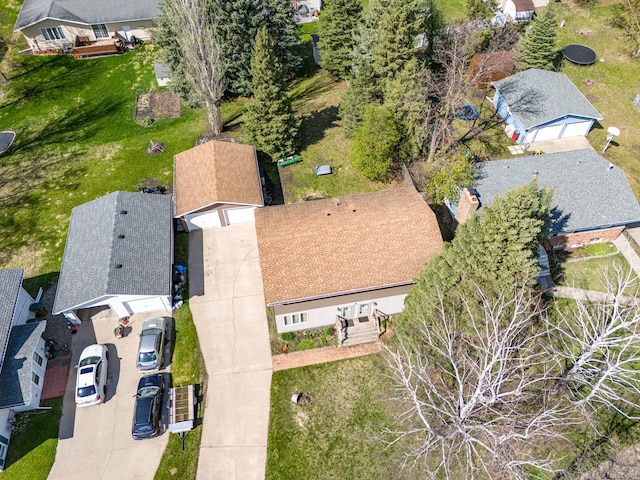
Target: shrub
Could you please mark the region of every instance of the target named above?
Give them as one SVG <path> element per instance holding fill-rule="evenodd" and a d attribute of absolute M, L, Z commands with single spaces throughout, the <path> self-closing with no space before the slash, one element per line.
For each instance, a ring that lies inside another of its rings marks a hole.
<path fill-rule="evenodd" d="M 285 332 L 280 335 L 282 340 L 286 342 L 289 342 L 293 340 L 294 339 L 294 335 L 293 332 Z"/>

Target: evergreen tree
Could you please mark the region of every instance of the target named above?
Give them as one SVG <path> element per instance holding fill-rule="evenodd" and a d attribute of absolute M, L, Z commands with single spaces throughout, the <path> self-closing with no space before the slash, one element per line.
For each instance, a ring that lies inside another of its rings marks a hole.
<path fill-rule="evenodd" d="M 536 17 L 530 24 L 521 40 L 518 44 L 514 58 L 516 62 L 516 67 L 519 72 L 531 68 L 537 68 L 547 70 L 555 70 L 555 62 L 558 53 L 556 49 L 557 25 L 554 3 L 550 2 L 541 15 Z"/>
<path fill-rule="evenodd" d="M 354 136 L 350 151 L 350 159 L 353 167 L 368 179 L 376 181 L 384 181 L 389 179 L 394 159 L 396 158 L 401 139 L 401 131 L 396 117 L 393 112 L 381 105 L 368 105 L 363 112 L 363 123 Z"/>
<path fill-rule="evenodd" d="M 440 38 L 444 36 L 447 27 L 442 9 L 438 5 L 436 0 L 423 0 L 422 12 L 420 15 L 421 21 L 420 32 L 423 36 L 422 44 L 426 44 L 423 49 L 428 59 L 432 58 L 438 42 Z"/>
<path fill-rule="evenodd" d="M 318 45 L 322 67 L 328 71 L 335 77 L 345 79 L 351 75 L 352 59 L 351 55 L 354 45 L 354 31 L 361 17 L 361 7 L 359 2 L 351 0 L 328 0 L 323 3 L 322 14 L 320 18 L 320 28 L 321 33 Z"/>
<path fill-rule="evenodd" d="M 302 66 L 302 59 L 300 45 L 299 29 L 295 21 L 295 14 L 290 0 L 268 0 L 267 7 L 267 11 L 263 10 L 262 13 L 270 35 L 273 40 L 276 54 L 280 60 L 287 78 L 293 78 Z"/>
<path fill-rule="evenodd" d="M 299 124 L 294 116 L 290 99 L 287 92 L 286 71 L 277 52 L 277 47 L 265 25 L 258 32 L 251 61 L 252 87 L 254 97 L 245 112 L 244 132 L 249 143 L 253 144 L 256 148 L 270 155 L 275 159 L 294 153 L 296 149 L 296 140 Z"/>
<path fill-rule="evenodd" d="M 490 20 L 493 16 L 493 12 L 490 3 L 483 0 L 467 0 L 466 5 L 466 15 L 469 20 Z"/>
<path fill-rule="evenodd" d="M 441 253 L 431 259 L 416 280 L 416 286 L 409 294 L 406 301 L 408 311 L 420 312 L 440 294 L 453 290 L 464 296 L 466 292 L 473 295 L 479 285 L 485 294 L 504 294 L 519 286 L 535 281 L 537 272 L 537 248 L 548 236 L 551 217 L 550 213 L 552 193 L 545 189 L 539 189 L 536 180 L 528 185 L 515 188 L 494 199 L 491 205 L 483 207 L 479 214 L 475 214 L 463 224 L 458 226 L 454 240 L 445 245 Z"/>

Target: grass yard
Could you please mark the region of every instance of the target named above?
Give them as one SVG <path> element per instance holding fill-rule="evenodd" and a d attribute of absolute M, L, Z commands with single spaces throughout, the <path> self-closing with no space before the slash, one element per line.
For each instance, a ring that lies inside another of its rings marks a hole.
<path fill-rule="evenodd" d="M 310 479 L 323 480 L 390 479 L 409 478 L 410 472 L 401 472 L 401 465 L 395 461 L 393 448 L 385 449 L 381 432 L 382 428 L 389 420 L 389 414 L 385 409 L 385 399 L 389 397 L 384 370 L 384 359 L 376 355 L 315 366 L 277 372 L 273 374 L 271 392 L 271 405 L 266 478 L 270 480 Z M 293 404 L 290 400 L 291 394 L 303 392 L 313 397 L 312 403 L 304 406 Z"/>
<path fill-rule="evenodd" d="M 607 256 L 563 263 L 559 272 L 554 271 L 554 275 L 558 284 L 571 287 L 604 292 L 606 289 L 604 280 L 607 275 L 613 280 L 615 277 L 616 268 L 621 269 L 625 278 L 630 272 L 630 266 L 622 254 L 618 254 Z M 626 293 L 633 296 L 637 295 L 637 285 L 627 289 Z"/>
<path fill-rule="evenodd" d="M 47 478 L 54 461 L 56 452 L 61 411 L 62 397 L 42 402 L 42 407 L 51 407 L 51 410 L 43 410 L 24 413 L 17 416 L 15 429 L 12 436 L 7 456 L 5 469 L 1 474 L 3 479 L 12 480 L 43 480 Z"/>

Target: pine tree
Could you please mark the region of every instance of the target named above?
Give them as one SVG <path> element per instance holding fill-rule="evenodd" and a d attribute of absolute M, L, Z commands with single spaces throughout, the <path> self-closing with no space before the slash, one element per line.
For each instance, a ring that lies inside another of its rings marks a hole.
<path fill-rule="evenodd" d="M 493 13 L 490 4 L 484 0 L 467 0 L 466 5 L 466 15 L 469 20 L 487 20 L 493 17 Z"/>
<path fill-rule="evenodd" d="M 251 61 L 252 87 L 254 97 L 245 112 L 244 132 L 249 143 L 253 144 L 256 148 L 270 155 L 275 159 L 294 153 L 296 149 L 296 140 L 299 124 L 293 113 L 291 102 L 287 92 L 286 72 L 277 53 L 277 47 L 265 25 L 258 32 Z"/>
<path fill-rule="evenodd" d="M 298 26 L 295 21 L 295 14 L 290 0 L 269 0 L 267 4 L 267 10 L 262 12 L 269 33 L 274 43 L 275 51 L 283 66 L 286 77 L 290 79 L 293 78 L 302 66 L 302 61 L 300 41 Z"/>
<path fill-rule="evenodd" d="M 556 49 L 557 25 L 554 3 L 550 2 L 539 17 L 534 18 L 518 45 L 514 57 L 518 71 L 522 71 L 531 68 L 537 68 L 547 70 L 555 70 L 555 63 L 558 53 Z"/>
<path fill-rule="evenodd" d="M 359 2 L 351 0 L 327 0 L 323 5 L 322 14 L 320 18 L 320 28 L 321 33 L 318 45 L 322 67 L 328 71 L 335 77 L 345 79 L 351 75 L 352 59 L 351 55 L 354 45 L 354 31 L 361 17 L 361 7 Z"/>

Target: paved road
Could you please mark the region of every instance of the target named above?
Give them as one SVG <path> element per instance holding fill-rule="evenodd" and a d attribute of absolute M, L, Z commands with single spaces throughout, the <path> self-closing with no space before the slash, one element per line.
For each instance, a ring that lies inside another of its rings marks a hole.
<path fill-rule="evenodd" d="M 77 334 L 72 337 L 72 361 L 63 402 L 63 413 L 55 462 L 47 480 L 106 480 L 153 479 L 168 440 L 169 432 L 154 439 L 134 441 L 131 436 L 131 425 L 135 393 L 140 375 L 135 368 L 135 359 L 137 351 L 139 334 L 143 319 L 151 317 L 154 313 L 131 316 L 131 331 L 126 338 L 115 339 L 113 330 L 118 320 L 107 310 L 82 323 Z M 81 409 L 75 407 L 74 392 L 77 361 L 84 346 L 94 343 L 105 343 L 109 349 L 108 384 L 106 403 Z M 154 312 L 159 315 L 168 316 L 170 312 Z"/>
<path fill-rule="evenodd" d="M 209 377 L 206 398 L 202 437 L 197 476 L 198 480 L 262 480 L 265 474 L 272 366 L 261 272 L 258 256 L 256 232 L 252 222 L 190 233 L 189 244 L 190 256 L 189 261 L 190 305 Z"/>

